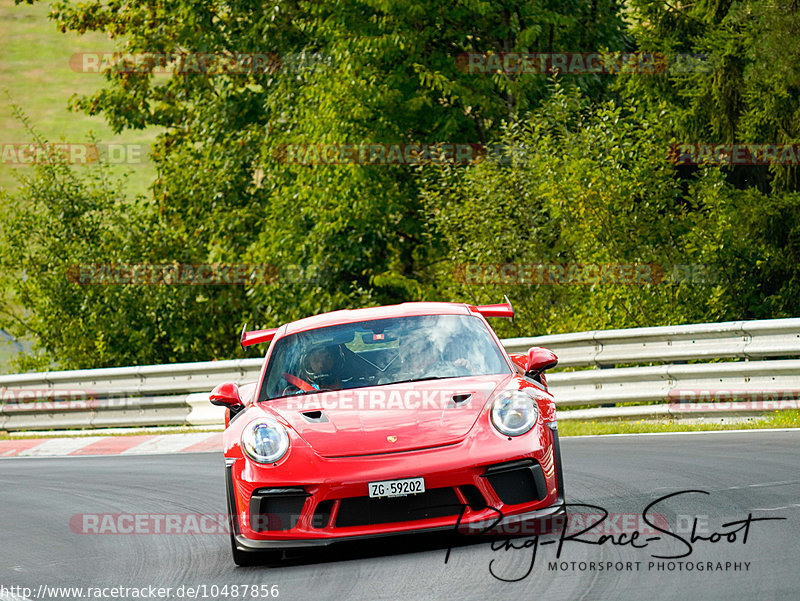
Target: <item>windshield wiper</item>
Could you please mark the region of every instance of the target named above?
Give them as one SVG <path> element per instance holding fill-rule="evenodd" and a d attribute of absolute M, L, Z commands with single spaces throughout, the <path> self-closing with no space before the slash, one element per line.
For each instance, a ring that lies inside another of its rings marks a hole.
<path fill-rule="evenodd" d="M 387 383 L 390 384 L 396 384 L 414 382 L 418 382 L 436 380 L 448 379 L 460 377 L 464 377 L 456 375 L 457 376 L 432 376 L 421 378 L 416 378 L 407 380 L 403 380 Z"/>

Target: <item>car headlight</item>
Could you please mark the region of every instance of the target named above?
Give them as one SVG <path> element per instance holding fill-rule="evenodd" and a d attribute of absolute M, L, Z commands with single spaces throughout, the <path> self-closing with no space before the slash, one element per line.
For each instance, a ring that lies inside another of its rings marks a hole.
<path fill-rule="evenodd" d="M 289 438 L 286 429 L 275 420 L 268 418 L 258 418 L 244 428 L 241 439 L 242 447 L 248 457 L 259 463 L 272 463 L 284 456 L 289 447 Z"/>
<path fill-rule="evenodd" d="M 522 391 L 505 391 L 494 401 L 491 412 L 491 420 L 495 428 L 500 432 L 508 436 L 517 436 L 528 432 L 536 423 L 538 416 L 538 409 L 536 401 L 529 395 Z"/>

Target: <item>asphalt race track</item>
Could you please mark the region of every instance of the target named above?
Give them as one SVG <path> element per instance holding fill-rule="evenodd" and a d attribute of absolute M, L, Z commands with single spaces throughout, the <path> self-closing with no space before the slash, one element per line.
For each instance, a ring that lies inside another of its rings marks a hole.
<path fill-rule="evenodd" d="M 680 494 L 660 502 L 648 512 L 666 519 L 677 536 L 689 541 L 693 520 L 698 519 L 697 533 L 720 540 L 715 543 L 697 539 L 687 558 L 658 560 L 652 555 L 673 556 L 688 553 L 690 542 L 651 530 L 633 542 L 646 548 L 565 540 L 560 559 L 555 561 L 557 535 L 541 536 L 535 563 L 531 569 L 535 537 L 514 539 L 516 549 L 483 540 L 454 547 L 447 564 L 443 539 L 388 540 L 290 555 L 282 565 L 239 569 L 232 563 L 226 534 L 81 534 L 77 514 L 204 514 L 225 512 L 222 454 L 213 453 L 177 455 L 3 459 L 0 464 L 0 599 L 20 599 L 8 586 L 29 587 L 35 599 L 41 585 L 62 587 L 197 587 L 197 598 L 238 598 L 223 590 L 224 585 L 275 585 L 280 599 L 496 600 L 705 599 L 800 599 L 800 430 L 562 439 L 567 501 L 604 507 L 611 515 L 595 532 L 610 533 L 649 528 L 640 518 L 647 505 L 668 494 L 690 489 L 707 491 Z M 746 523 L 723 526 L 749 518 L 784 517 L 781 521 L 752 521 L 744 542 Z M 597 509 L 570 508 L 577 515 L 598 513 Z M 599 534 L 581 535 L 596 542 Z"/>

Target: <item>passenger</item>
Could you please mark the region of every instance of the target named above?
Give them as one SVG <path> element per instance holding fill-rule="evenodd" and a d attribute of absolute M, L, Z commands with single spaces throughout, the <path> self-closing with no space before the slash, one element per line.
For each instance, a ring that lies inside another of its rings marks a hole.
<path fill-rule="evenodd" d="M 438 377 L 444 378 L 470 375 L 471 371 L 470 361 L 466 357 L 461 356 L 465 349 L 455 350 L 459 345 L 452 340 L 444 345 L 445 353 L 434 340 L 421 334 L 416 333 L 400 339 L 399 350 L 401 380 L 411 380 Z"/>
<path fill-rule="evenodd" d="M 432 372 L 434 367 L 442 362 L 441 354 L 431 339 L 417 334 L 413 334 L 400 339 L 399 346 L 400 367 L 405 379 L 416 379 L 438 375 Z"/>

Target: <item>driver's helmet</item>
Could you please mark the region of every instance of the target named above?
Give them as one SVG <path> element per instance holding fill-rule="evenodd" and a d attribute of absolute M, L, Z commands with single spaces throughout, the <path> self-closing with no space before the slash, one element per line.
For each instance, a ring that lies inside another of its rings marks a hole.
<path fill-rule="evenodd" d="M 341 381 L 341 374 L 344 364 L 344 356 L 340 345 L 314 346 L 304 357 L 301 364 L 301 377 L 309 383 L 320 388 L 332 385 L 337 382 Z"/>

